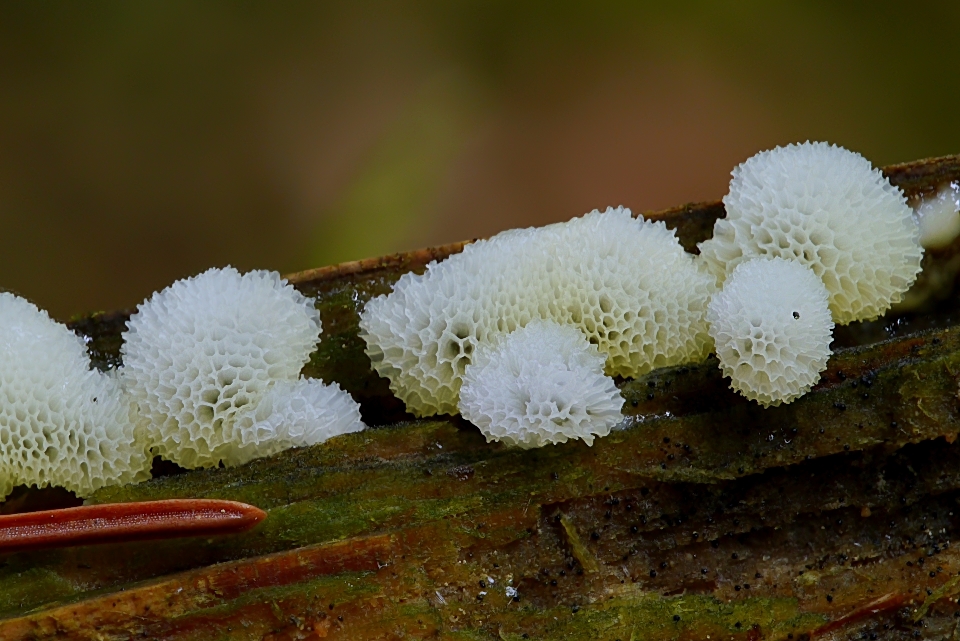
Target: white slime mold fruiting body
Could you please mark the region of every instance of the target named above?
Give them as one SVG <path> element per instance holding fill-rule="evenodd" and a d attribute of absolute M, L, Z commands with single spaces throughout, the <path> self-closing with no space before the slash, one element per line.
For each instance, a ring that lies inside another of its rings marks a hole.
<path fill-rule="evenodd" d="M 939 249 L 950 245 L 960 233 L 960 182 L 954 181 L 943 185 L 935 194 L 923 198 L 914 211 L 920 230 L 920 243 L 926 249 Z"/>
<path fill-rule="evenodd" d="M 700 244 L 703 263 L 722 282 L 740 262 L 761 256 L 789 258 L 811 267 L 828 288 L 833 319 L 839 324 L 876 318 L 900 300 L 919 273 L 923 251 L 919 243 L 919 229 L 901 191 L 895 187 L 861 155 L 822 142 L 779 147 L 755 155 L 733 170 L 729 193 L 723 199 L 727 215 L 715 223 L 713 238 Z"/>
<path fill-rule="evenodd" d="M 722 290 L 711 299 L 707 314 L 717 356 L 724 374 L 731 378 L 731 387 L 765 407 L 789 403 L 803 395 L 817 382 L 829 359 L 833 327 L 826 288 L 813 271 L 801 263 L 780 258 L 757 258 L 739 264 L 725 282 Z"/>
<path fill-rule="evenodd" d="M 613 380 L 603 374 L 604 358 L 577 328 L 549 322 L 535 321 L 505 337 L 496 345 L 483 345 L 476 350 L 473 362 L 467 366 L 460 395 L 460 409 L 463 417 L 477 425 L 489 441 L 499 441 L 524 448 L 533 448 L 580 438 L 591 446 L 595 437 L 607 435 L 622 419 L 621 410 L 624 401 Z"/>
<path fill-rule="evenodd" d="M 83 340 L 27 301 L 8 293 L 0 293 L 0 454 L 0 500 L 16 485 L 60 486 L 86 497 L 100 487 L 140 481 L 150 477 L 150 458 L 137 436 L 135 403 L 123 394 L 115 377 L 90 368 L 90 360 Z"/>
<path fill-rule="evenodd" d="M 158 453 L 185 467 L 212 467 L 220 463 L 237 464 L 259 455 L 237 431 L 239 420 L 253 411 L 270 386 L 279 381 L 297 381 L 301 369 L 318 342 L 322 326 L 312 299 L 306 298 L 274 272 L 254 271 L 243 275 L 230 267 L 210 270 L 192 278 L 179 281 L 145 301 L 130 319 L 121 352 L 123 357 L 122 379 L 138 402 L 141 414 L 150 422 L 150 443 Z"/>
<path fill-rule="evenodd" d="M 238 421 L 236 432 L 240 437 L 228 459 L 238 462 L 245 462 L 253 458 L 273 454 L 290 448 L 308 446 L 323 442 L 337 435 L 360 431 L 366 428 L 361 419 L 358 405 L 351 396 L 336 384 L 327 385 L 316 379 L 302 379 L 295 381 L 279 381 L 272 385 L 264 395 L 253 412 L 245 413 Z"/>
<path fill-rule="evenodd" d="M 359 325 L 374 367 L 380 375 L 389 378 L 392 391 L 418 416 L 456 412 L 462 376 L 474 350 L 539 318 L 579 328 L 606 358 L 607 375 L 637 376 L 659 367 L 703 360 L 712 349 L 704 316 L 708 299 L 715 290 L 713 277 L 699 270 L 693 256 L 685 252 L 672 232 L 663 224 L 633 218 L 626 208 L 594 212 L 568 222 L 544 227 L 508 231 L 471 245 L 443 262 L 429 264 L 424 275 L 404 274 L 390 295 L 370 299 L 363 311 Z"/>

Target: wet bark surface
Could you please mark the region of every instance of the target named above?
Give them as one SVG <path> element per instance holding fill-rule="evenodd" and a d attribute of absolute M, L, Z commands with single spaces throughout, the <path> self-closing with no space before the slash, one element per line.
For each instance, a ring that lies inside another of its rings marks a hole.
<path fill-rule="evenodd" d="M 627 402 L 622 427 L 590 448 L 579 441 L 526 452 L 487 443 L 474 427 L 454 416 L 414 421 L 370 367 L 357 332 L 358 312 L 370 297 L 387 292 L 401 274 L 463 249 L 460 244 L 305 272 L 290 277 L 303 292 L 317 298 L 325 333 L 304 374 L 338 382 L 359 400 L 371 429 L 234 468 L 190 471 L 159 464 L 153 480 L 137 486 L 100 490 L 87 503 L 174 498 L 221 498 L 249 502 L 270 514 L 255 530 L 234 536 L 127 543 L 0 555 L 0 639 L 401 639 L 939 639 L 960 638 L 960 546 L 960 462 L 958 381 L 960 377 L 960 329 L 954 325 L 958 244 L 926 255 L 913 310 L 838 330 L 829 367 L 813 391 L 791 405 L 766 410 L 731 393 L 714 360 L 695 366 L 671 368 L 619 383 Z M 887 175 L 913 199 L 947 181 L 960 179 L 960 158 L 951 157 L 886 168 Z M 116 367 L 126 312 L 74 319 L 99 367 Z M 708 202 L 645 215 L 668 222 L 689 250 L 709 235 L 723 205 Z M 0 507 L 4 513 L 78 503 L 68 493 L 21 489 Z"/>

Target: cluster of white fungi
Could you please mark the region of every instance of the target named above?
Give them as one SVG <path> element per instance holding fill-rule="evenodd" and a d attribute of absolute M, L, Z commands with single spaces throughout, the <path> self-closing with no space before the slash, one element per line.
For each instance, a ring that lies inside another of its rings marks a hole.
<path fill-rule="evenodd" d="M 828 363 L 833 326 L 877 317 L 899 301 L 920 272 L 921 237 L 941 246 L 960 233 L 956 185 L 913 212 L 900 191 L 858 154 L 822 143 L 805 143 L 759 153 L 734 170 L 725 212 L 697 256 L 685 251 L 672 230 L 616 207 L 543 228 L 506 231 L 415 274 L 401 276 L 390 294 L 371 299 L 361 314 L 360 330 L 375 371 L 389 379 L 392 391 L 418 416 L 460 412 L 490 439 L 525 448 L 607 435 L 621 419 L 622 397 L 611 376 L 637 377 L 657 368 L 699 362 L 714 352 L 735 390 L 766 407 L 789 403 L 811 389 Z M 152 456 L 158 454 L 185 467 L 236 465 L 286 449 L 318 443 L 336 435 L 364 429 L 357 404 L 343 389 L 299 374 L 318 343 L 322 328 L 315 303 L 274 273 L 225 268 L 180 281 L 142 302 L 123 335 L 121 368 L 106 373 L 92 368 L 84 341 L 29 302 L 0 292 L 0 498 L 20 484 L 58 485 L 84 496 L 103 486 L 149 479 Z"/>
<path fill-rule="evenodd" d="M 255 271 L 241 275 L 235 268 L 215 269 L 176 283 L 143 302 L 129 320 L 122 347 L 123 366 L 107 373 L 92 368 L 86 346 L 75 334 L 24 299 L 5 293 L 0 296 L 0 499 L 17 485 L 60 486 L 86 497 L 100 487 L 148 479 L 154 453 L 189 468 L 236 465 L 289 448 L 317 444 L 335 435 L 364 429 L 357 403 L 335 384 L 300 377 L 300 371 L 316 347 L 322 329 L 314 301 L 304 296 L 273 272 Z"/>
<path fill-rule="evenodd" d="M 834 325 L 879 317 L 902 297 L 921 271 L 921 232 L 948 244 L 959 231 L 956 190 L 940 194 L 926 219 L 914 213 L 901 191 L 860 155 L 825 143 L 804 143 L 761 152 L 736 168 L 724 203 L 727 215 L 715 223 L 713 237 L 699 245 L 699 256 L 685 252 L 671 230 L 618 208 L 538 229 L 512 230 L 466 247 L 464 252 L 428 266 L 424 275 L 404 275 L 390 294 L 370 301 L 361 316 L 361 331 L 375 370 L 391 381 L 391 388 L 417 416 L 459 412 L 492 439 L 529 448 L 580 437 L 589 443 L 619 422 L 623 399 L 609 376 L 635 377 L 658 367 L 703 361 L 713 351 L 734 390 L 766 407 L 790 403 L 815 385 L 828 361 Z M 579 342 L 570 342 L 570 327 L 580 331 Z"/>

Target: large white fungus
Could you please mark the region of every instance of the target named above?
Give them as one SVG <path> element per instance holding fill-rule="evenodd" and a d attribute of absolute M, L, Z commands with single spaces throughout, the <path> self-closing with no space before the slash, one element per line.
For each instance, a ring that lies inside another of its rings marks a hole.
<path fill-rule="evenodd" d="M 216 466 L 223 459 L 233 462 L 238 444 L 245 445 L 236 430 L 239 417 L 254 410 L 271 385 L 278 381 L 295 381 L 318 341 L 322 327 L 312 299 L 305 297 L 274 272 L 254 271 L 241 275 L 236 269 L 211 269 L 197 276 L 177 282 L 142 303 L 129 321 L 121 352 L 123 359 L 121 377 L 150 425 L 150 444 L 163 456 L 187 468 Z"/>
<path fill-rule="evenodd" d="M 103 486 L 131 483 L 149 478 L 151 460 L 137 434 L 135 403 L 123 394 L 115 377 L 90 368 L 90 360 L 83 340 L 28 301 L 8 293 L 0 293 L 0 453 L 0 500 L 17 485 L 60 486 L 85 497 Z"/>
<path fill-rule="evenodd" d="M 757 258 L 739 264 L 727 279 L 721 291 L 712 298 L 707 314 L 717 356 L 724 374 L 731 379 L 731 387 L 765 407 L 789 403 L 801 396 L 817 382 L 828 361 L 834 324 L 828 307 L 828 293 L 823 283 L 810 268 L 796 261 L 779 258 Z"/>
<path fill-rule="evenodd" d="M 939 249 L 950 245 L 960 233 L 960 182 L 953 181 L 944 185 L 933 194 L 922 199 L 915 209 L 915 216 L 918 222 L 920 230 L 920 244 L 927 249 Z"/>
<path fill-rule="evenodd" d="M 245 413 L 239 418 L 235 432 L 237 437 L 230 450 L 224 453 L 223 460 L 226 465 L 238 465 L 257 457 L 270 455 L 290 448 L 308 446 L 323 442 L 337 435 L 360 431 L 366 427 L 361 418 L 358 405 L 348 393 L 335 384 L 327 385 L 316 379 L 302 379 L 295 381 L 279 381 L 272 385 L 263 396 L 254 411 Z"/>
<path fill-rule="evenodd" d="M 474 350 L 539 318 L 577 327 L 606 359 L 607 375 L 637 376 L 658 367 L 702 360 L 712 350 L 704 316 L 708 300 L 715 290 L 714 277 L 699 270 L 693 256 L 684 251 L 673 232 L 663 224 L 633 218 L 628 208 L 610 208 L 605 212 L 596 211 L 570 221 L 541 228 L 511 230 L 465 247 L 464 251 L 439 263 L 431 263 L 423 275 L 408 273 L 401 277 L 390 294 L 369 300 L 363 311 L 359 325 L 374 367 L 413 413 L 420 416 L 456 412 L 462 376 Z"/>
<path fill-rule="evenodd" d="M 605 436 L 622 419 L 621 410 L 624 401 L 613 380 L 602 373 L 605 359 L 578 328 L 550 322 L 534 321 L 505 337 L 495 345 L 482 345 L 475 351 L 473 361 L 466 369 L 460 394 L 460 409 L 463 416 L 478 427 L 488 440 L 530 448 L 581 438 L 590 446 L 596 436 Z"/>
<path fill-rule="evenodd" d="M 741 262 L 759 256 L 790 258 L 811 267 L 827 287 L 833 319 L 839 324 L 877 318 L 902 297 L 918 275 L 923 251 L 919 243 L 919 230 L 903 194 L 862 156 L 837 146 L 809 142 L 761 152 L 734 169 L 729 192 L 723 199 L 727 216 L 715 223 L 713 238 L 700 244 L 702 261 L 720 282 Z"/>

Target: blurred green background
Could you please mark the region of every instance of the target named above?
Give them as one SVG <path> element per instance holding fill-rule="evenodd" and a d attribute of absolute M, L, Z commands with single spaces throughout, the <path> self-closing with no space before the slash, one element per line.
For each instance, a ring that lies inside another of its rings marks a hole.
<path fill-rule="evenodd" d="M 732 166 L 761 149 L 804 139 L 829 140 L 863 153 L 877 165 L 960 152 L 960 60 L 960 3 L 790 2 L 707 3 L 442 1 L 348 2 L 5 2 L 0 7 L 0 287 L 27 296 L 56 316 L 131 306 L 176 279 L 216 265 L 295 271 L 330 263 L 492 234 L 502 229 L 568 219 L 597 207 L 622 204 L 641 211 L 723 196 Z"/>

